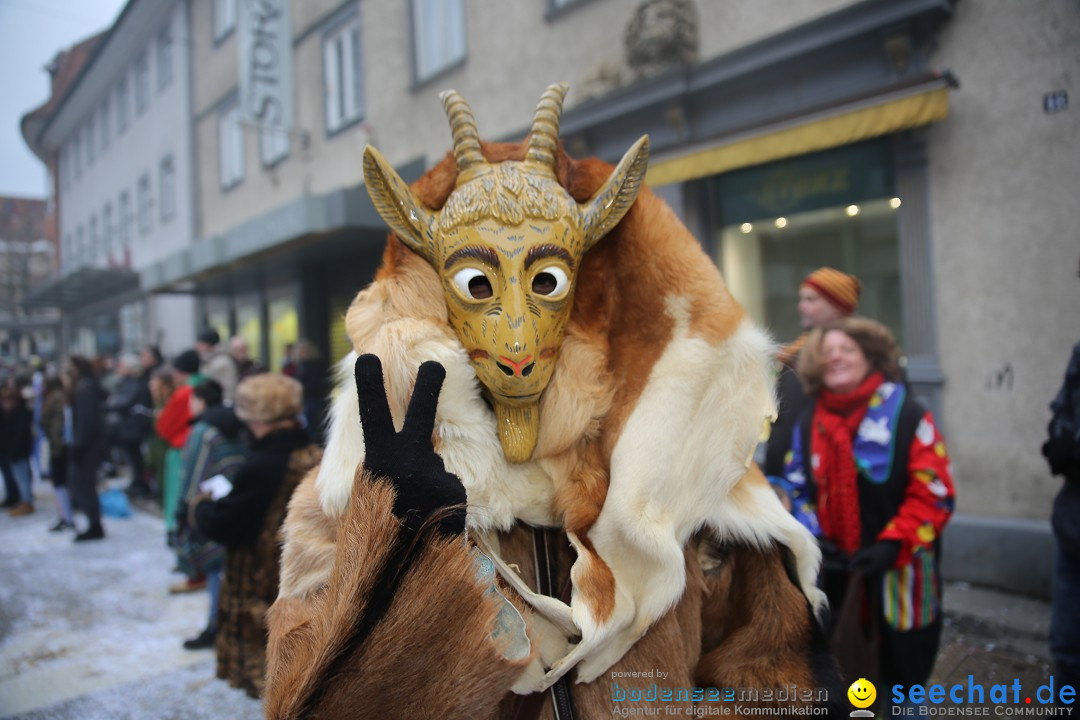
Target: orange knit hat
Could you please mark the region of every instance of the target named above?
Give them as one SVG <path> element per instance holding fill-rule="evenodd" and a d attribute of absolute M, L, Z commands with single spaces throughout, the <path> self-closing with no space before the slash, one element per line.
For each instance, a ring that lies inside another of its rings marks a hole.
<path fill-rule="evenodd" d="M 816 291 L 831 304 L 846 315 L 853 314 L 858 304 L 862 287 L 861 282 L 855 277 L 829 267 L 822 267 L 809 274 L 803 282 L 803 286 L 808 286 Z"/>

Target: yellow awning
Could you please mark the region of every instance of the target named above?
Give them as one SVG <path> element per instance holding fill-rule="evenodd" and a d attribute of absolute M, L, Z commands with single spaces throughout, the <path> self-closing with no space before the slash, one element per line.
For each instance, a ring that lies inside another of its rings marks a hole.
<path fill-rule="evenodd" d="M 668 159 L 661 159 L 649 168 L 646 178 L 648 184 L 658 186 L 701 178 L 767 162 L 849 144 L 859 141 L 943 120 L 948 114 L 948 86 L 943 79 L 899 97 L 895 95 L 863 103 L 856 107 L 849 106 L 825 115 L 801 119 L 795 124 L 758 132 L 754 135 Z"/>

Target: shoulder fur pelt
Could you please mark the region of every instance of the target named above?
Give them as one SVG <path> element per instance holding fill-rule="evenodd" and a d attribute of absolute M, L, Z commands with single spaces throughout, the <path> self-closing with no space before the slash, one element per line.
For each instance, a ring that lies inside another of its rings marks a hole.
<path fill-rule="evenodd" d="M 693 532 L 708 527 L 722 540 L 764 547 L 778 541 L 793 551 L 801 586 L 816 608 L 824 601 L 814 585 L 820 555 L 810 534 L 789 515 L 749 459 L 774 404 L 769 366 L 773 347 L 768 337 L 754 326 L 728 292 L 715 266 L 665 203 L 644 187 L 622 222 L 587 254 L 579 272 L 573 310 L 553 379 L 541 399 L 538 442 L 530 463 L 508 464 L 502 452 L 491 413 L 462 347 L 448 325 L 442 286 L 432 267 L 391 236 L 375 283 L 357 295 L 345 320 L 355 353 L 376 353 L 382 359 L 391 411 L 400 427 L 419 363 L 435 359 L 447 368 L 433 440 L 448 469 L 461 477 L 469 497 L 468 526 L 483 548 L 492 531 L 509 529 L 518 519 L 535 525 L 564 526 L 577 551 L 571 605 L 533 596 L 497 558 L 503 577 L 568 636 L 580 633 L 583 640 L 551 668 L 541 687 L 576 665 L 578 681 L 589 682 L 613 663 L 680 597 L 686 582 L 682 550 Z M 316 482 L 323 511 L 334 518 L 343 513 L 364 448 L 352 371 L 355 354 L 341 361 L 341 391 L 333 408 L 326 454 Z M 556 169 L 560 181 L 579 203 L 589 198 L 611 173 L 612 167 L 595 159 L 574 161 L 560 151 Z M 457 167 L 450 155 L 412 187 L 430 209 L 440 208 L 453 187 Z M 490 162 L 522 159 L 521 145 L 485 144 L 482 149 Z M 298 591 L 283 580 L 282 596 Z"/>

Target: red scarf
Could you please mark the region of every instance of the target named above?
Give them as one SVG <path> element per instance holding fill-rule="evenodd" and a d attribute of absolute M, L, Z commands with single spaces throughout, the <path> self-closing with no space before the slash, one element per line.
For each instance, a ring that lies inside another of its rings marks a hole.
<path fill-rule="evenodd" d="M 811 446 L 812 458 L 817 458 L 817 465 L 812 467 L 818 490 L 818 516 L 824 536 L 834 541 L 840 550 L 853 554 L 861 545 L 861 525 L 858 499 L 857 470 L 853 453 L 854 436 L 868 409 L 871 397 L 884 380 L 882 373 L 876 372 L 866 378 L 859 387 L 848 393 L 842 394 L 823 389 L 820 393 L 812 418 Z"/>

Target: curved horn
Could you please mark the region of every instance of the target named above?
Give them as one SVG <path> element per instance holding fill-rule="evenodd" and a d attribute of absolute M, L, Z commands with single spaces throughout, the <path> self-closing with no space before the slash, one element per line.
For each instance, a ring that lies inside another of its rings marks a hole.
<path fill-rule="evenodd" d="M 463 172 L 471 167 L 486 163 L 481 152 L 476 122 L 470 107 L 463 97 L 455 90 L 446 90 L 439 95 L 441 99 L 452 130 L 454 151 L 459 173 Z"/>
<path fill-rule="evenodd" d="M 535 112 L 525 162 L 543 166 L 554 170 L 555 164 L 554 157 L 558 139 L 560 118 L 564 99 L 568 89 L 568 83 L 563 82 L 550 85 L 544 92 Z"/>

